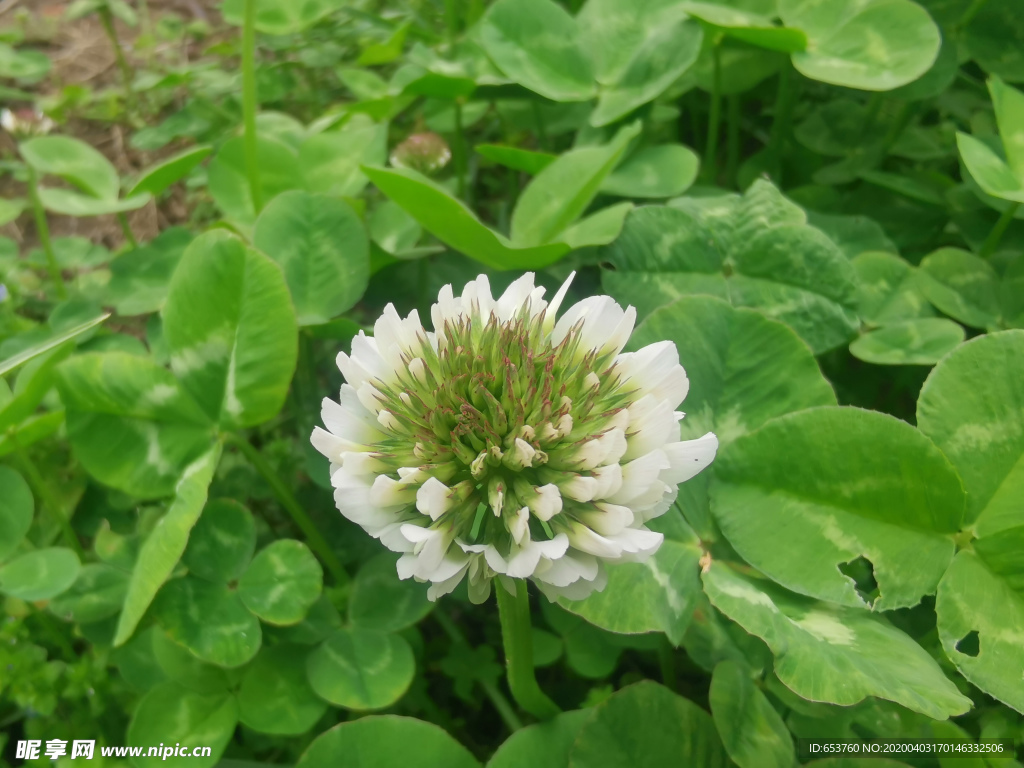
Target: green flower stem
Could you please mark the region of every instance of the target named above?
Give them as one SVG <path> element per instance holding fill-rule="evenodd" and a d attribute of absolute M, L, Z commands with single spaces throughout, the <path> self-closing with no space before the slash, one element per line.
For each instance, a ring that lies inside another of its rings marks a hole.
<path fill-rule="evenodd" d="M 540 689 L 534 674 L 529 596 L 526 580 L 515 579 L 516 595 L 512 596 L 499 583 L 495 588 L 503 637 L 509 685 L 513 696 L 522 709 L 541 719 L 549 719 L 560 713 L 558 706 Z"/>
<path fill-rule="evenodd" d="M 958 32 L 968 26 L 980 10 L 987 4 L 988 0 L 974 0 L 970 6 L 966 10 L 960 18 L 954 25 L 954 32 Z"/>
<path fill-rule="evenodd" d="M 663 685 L 673 691 L 677 690 L 677 669 L 675 657 L 675 649 L 663 634 L 659 640 L 658 651 L 658 656 L 661 675 Z"/>
<path fill-rule="evenodd" d="M 1020 206 L 1020 202 L 1012 202 L 1002 213 L 997 222 L 986 238 L 979 253 L 981 258 L 988 259 L 993 255 L 1006 230 L 1012 222 L 1017 211 Z"/>
<path fill-rule="evenodd" d="M 139 244 L 130 225 L 128 218 L 124 212 L 119 212 L 117 215 L 122 231 L 127 241 L 131 246 L 133 248 L 138 248 Z"/>
<path fill-rule="evenodd" d="M 134 106 L 135 96 L 132 86 L 133 73 L 116 33 L 112 12 L 106 5 L 101 5 L 97 11 L 104 30 L 111 43 L 115 56 L 116 62 L 122 77 L 125 94 L 125 102 L 130 107 Z"/>
<path fill-rule="evenodd" d="M 788 60 L 784 63 L 779 75 L 779 79 L 773 116 L 773 122 L 768 147 L 775 166 L 775 184 L 781 188 L 782 184 L 782 160 L 791 135 L 793 110 L 796 102 L 797 92 L 792 63 Z"/>
<path fill-rule="evenodd" d="M 350 577 L 321 533 L 307 513 L 281 478 L 258 450 L 245 438 L 236 434 L 229 434 L 225 436 L 227 442 L 237 447 L 260 474 L 267 481 L 278 500 L 304 535 L 310 547 L 331 573 L 337 585 L 348 584 Z"/>
<path fill-rule="evenodd" d="M 258 162 L 258 141 L 256 127 L 256 117 L 258 108 L 255 73 L 255 10 L 256 0 L 245 0 L 242 40 L 242 61 L 244 148 L 245 164 L 254 211 L 258 216 L 263 206 L 263 195 Z"/>
<path fill-rule="evenodd" d="M 467 167 L 466 146 L 463 123 L 463 106 L 461 97 L 457 97 L 454 101 L 455 133 L 453 152 L 453 157 L 457 182 L 457 195 L 459 199 L 466 201 L 467 185 Z"/>
<path fill-rule="evenodd" d="M 490 680 L 478 679 L 478 683 L 511 732 L 521 729 L 523 725 L 508 700 L 497 687 Z M 451 639 L 456 646 L 468 648 L 470 647 L 464 636 L 453 621 L 445 612 L 438 608 L 433 611 L 432 616 Z"/>
<path fill-rule="evenodd" d="M 33 211 L 38 236 L 46 257 L 49 272 L 59 299 L 64 300 L 68 296 L 66 287 L 53 248 L 47 221 L 46 214 L 38 195 L 38 180 L 35 170 L 31 165 L 27 165 L 28 171 L 28 192 Z"/>
<path fill-rule="evenodd" d="M 712 183 L 717 179 L 717 155 L 721 116 L 721 104 L 722 100 L 721 87 L 721 63 L 720 42 L 716 41 L 712 49 L 713 69 L 713 86 L 709 114 L 708 131 L 703 164 L 703 177 L 707 182 Z"/>
<path fill-rule="evenodd" d="M 531 99 L 531 104 L 537 133 L 538 143 L 541 149 L 545 151 L 550 151 L 549 142 L 544 118 L 539 101 L 535 99 Z"/>
<path fill-rule="evenodd" d="M 16 460 L 36 496 L 41 499 L 43 503 L 60 527 L 65 544 L 74 551 L 80 559 L 84 557 L 84 551 L 59 501 L 52 492 L 50 486 L 40 473 L 31 458 L 17 439 L 14 429 L 10 429 L 8 433 L 8 438 L 13 446 Z"/>
<path fill-rule="evenodd" d="M 729 184 L 737 185 L 736 177 L 739 164 L 740 146 L 740 131 L 741 109 L 740 98 L 738 94 L 732 94 L 727 97 L 727 148 L 726 177 Z"/>

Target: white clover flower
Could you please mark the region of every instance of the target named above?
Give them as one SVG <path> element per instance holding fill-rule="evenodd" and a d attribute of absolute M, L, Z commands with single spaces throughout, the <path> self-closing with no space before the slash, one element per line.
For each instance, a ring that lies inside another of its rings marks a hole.
<path fill-rule="evenodd" d="M 13 135 L 17 138 L 26 138 L 44 135 L 50 132 L 56 124 L 39 109 L 30 109 L 12 110 L 5 108 L 0 111 L 0 128 Z"/>
<path fill-rule="evenodd" d="M 632 353 L 621 352 L 633 329 L 636 313 L 606 296 L 586 298 L 555 319 L 572 275 L 549 304 L 528 273 L 493 300 L 485 275 L 467 284 L 460 298 L 446 285 L 431 310 L 434 332 L 425 331 L 415 310 L 403 320 L 390 304 L 376 323 L 372 339 L 361 333 L 353 339 L 351 354 L 339 353 L 338 364 L 345 379 L 338 402 L 324 399 L 322 417 L 327 430 L 315 428 L 312 444 L 330 460 L 337 509 L 401 556 L 398 576 L 431 582 L 430 599 L 450 592 L 468 574 L 470 596 L 476 603 L 487 599 L 492 578 L 532 578 L 548 597 L 581 598 L 606 584 L 605 562 L 641 561 L 657 551 L 664 537 L 644 524 L 665 512 L 676 498 L 678 484 L 694 476 L 714 459 L 719 441 L 711 432 L 696 440 L 680 441 L 678 407 L 690 386 L 673 343 L 664 340 Z"/>

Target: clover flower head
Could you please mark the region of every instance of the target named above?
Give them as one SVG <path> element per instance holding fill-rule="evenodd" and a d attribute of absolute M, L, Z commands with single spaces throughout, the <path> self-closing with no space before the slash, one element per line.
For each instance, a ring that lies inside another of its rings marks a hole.
<path fill-rule="evenodd" d="M 660 342 L 623 354 L 637 315 L 605 295 L 586 298 L 556 317 L 572 275 L 548 304 L 528 273 L 494 299 L 486 275 L 468 283 L 458 298 L 446 285 L 431 310 L 434 332 L 425 330 L 415 310 L 403 319 L 389 304 L 369 337 L 361 333 L 353 339 L 351 354 L 339 353 L 338 364 L 345 379 L 338 402 L 324 399 L 322 417 L 327 429 L 315 428 L 311 441 L 330 461 L 336 503 L 342 514 L 401 555 L 398 576 L 431 582 L 430 599 L 450 592 L 467 575 L 471 600 L 485 601 L 493 578 L 532 578 L 549 598 L 579 599 L 606 585 L 606 562 L 641 561 L 656 552 L 664 537 L 644 524 L 665 512 L 676 498 L 677 486 L 711 463 L 718 446 L 715 434 L 681 442 L 678 407 L 690 387 L 673 342 Z"/>
<path fill-rule="evenodd" d="M 411 135 L 394 148 L 390 156 L 390 161 L 393 166 L 417 171 L 428 175 L 438 172 L 446 166 L 452 157 L 452 152 L 447 142 L 438 134 L 429 131 L 425 131 Z"/>
<path fill-rule="evenodd" d="M 31 108 L 14 110 L 5 108 L 0 111 L 0 127 L 16 138 L 27 138 L 48 134 L 56 124 L 40 110 Z"/>

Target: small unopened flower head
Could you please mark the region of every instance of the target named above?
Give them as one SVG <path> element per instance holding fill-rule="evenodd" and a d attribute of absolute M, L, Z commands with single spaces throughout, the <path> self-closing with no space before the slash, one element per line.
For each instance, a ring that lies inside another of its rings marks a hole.
<path fill-rule="evenodd" d="M 11 110 L 7 108 L 0 110 L 0 126 L 17 139 L 21 139 L 44 135 L 50 132 L 54 126 L 54 122 L 41 111 L 37 109 L 25 109 Z"/>
<path fill-rule="evenodd" d="M 336 504 L 343 515 L 399 553 L 398 576 L 431 582 L 430 599 L 450 592 L 465 577 L 473 601 L 485 601 L 493 578 L 531 578 L 550 597 L 579 599 L 606 584 L 606 562 L 641 561 L 656 552 L 664 537 L 644 524 L 665 512 L 676 498 L 677 486 L 710 464 L 719 444 L 711 432 L 696 440 L 681 441 L 678 408 L 690 386 L 672 342 L 659 342 L 630 353 L 621 352 L 633 329 L 636 312 L 603 295 L 584 299 L 557 317 L 569 280 L 549 304 L 528 273 L 494 299 L 485 275 L 469 283 L 457 298 L 447 285 L 430 311 L 435 331 L 425 331 L 415 310 L 403 320 L 389 304 L 369 337 L 361 333 L 353 340 L 351 354 L 339 353 L 338 364 L 345 379 L 338 402 L 324 399 L 322 416 L 327 429 L 315 428 L 311 441 L 330 461 Z"/>
<path fill-rule="evenodd" d="M 452 157 L 451 151 L 446 141 L 436 133 L 426 131 L 413 134 L 395 147 L 390 157 L 390 161 L 393 166 L 414 170 L 428 175 L 438 172 L 446 166 Z"/>

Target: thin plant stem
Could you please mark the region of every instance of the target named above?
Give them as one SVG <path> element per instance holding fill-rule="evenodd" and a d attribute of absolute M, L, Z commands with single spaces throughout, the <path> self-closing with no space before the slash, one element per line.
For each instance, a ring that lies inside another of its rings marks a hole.
<path fill-rule="evenodd" d="M 105 32 L 111 43 L 115 55 L 115 59 L 122 78 L 125 94 L 125 102 L 129 107 L 133 107 L 135 102 L 135 95 L 132 87 L 133 75 L 132 69 L 125 55 L 117 35 L 112 14 L 109 8 L 104 5 L 97 10 L 100 20 Z"/>
<path fill-rule="evenodd" d="M 60 528 L 65 544 L 73 550 L 81 559 L 84 555 L 84 551 L 59 501 L 54 495 L 49 486 L 38 470 L 31 458 L 19 442 L 13 430 L 8 432 L 8 438 L 13 446 L 17 462 L 36 496 L 40 498 L 45 506 Z"/>
<path fill-rule="evenodd" d="M 722 100 L 721 87 L 721 61 L 720 44 L 716 42 L 712 50 L 713 68 L 713 85 L 709 115 L 707 141 L 705 147 L 703 174 L 705 181 L 712 183 L 717 179 L 717 155 L 719 134 L 721 118 L 721 104 Z"/>
<path fill-rule="evenodd" d="M 535 678 L 533 661 L 531 620 L 528 590 L 525 580 L 515 579 L 516 595 L 511 595 L 499 584 L 496 588 L 509 685 L 514 698 L 521 708 L 540 719 L 549 719 L 560 713 L 560 709 L 540 688 Z"/>
<path fill-rule="evenodd" d="M 977 14 L 987 4 L 988 0 L 973 0 L 972 4 L 967 8 L 960 18 L 954 25 L 954 32 L 958 32 L 968 26 Z"/>
<path fill-rule="evenodd" d="M 138 248 L 139 244 L 130 225 L 128 218 L 124 212 L 119 212 L 117 215 L 118 220 L 125 238 L 132 248 Z"/>
<path fill-rule="evenodd" d="M 459 24 L 457 0 L 444 0 L 444 14 L 446 26 L 447 40 L 449 46 L 454 45 L 459 31 Z"/>
<path fill-rule="evenodd" d="M 35 170 L 31 165 L 27 165 L 28 171 L 28 192 L 33 211 L 37 234 L 47 259 L 48 270 L 55 287 L 58 299 L 63 300 L 68 296 L 61 272 L 53 247 L 45 211 L 38 195 L 38 180 Z"/>
<path fill-rule="evenodd" d="M 538 100 L 531 100 L 532 109 L 537 132 L 539 146 L 543 150 L 548 151 L 550 147 L 544 118 Z"/>
<path fill-rule="evenodd" d="M 258 144 L 256 121 L 258 107 L 255 70 L 255 10 L 256 0 L 245 0 L 242 39 L 243 119 L 245 164 L 254 211 L 258 215 L 263 206 L 263 193 L 259 171 Z"/>
<path fill-rule="evenodd" d="M 515 732 L 524 726 L 508 700 L 500 690 L 489 680 L 479 679 L 478 682 L 486 695 L 510 731 Z M 470 647 L 464 636 L 449 616 L 439 608 L 432 612 L 433 617 L 451 639 L 455 645 L 466 648 Z"/>
<path fill-rule="evenodd" d="M 226 437 L 226 441 L 236 446 L 266 481 L 279 501 L 305 536 L 310 547 L 322 561 L 332 575 L 337 585 L 341 586 L 349 582 L 349 576 L 322 534 L 288 487 L 265 458 L 250 442 L 240 435 L 229 433 Z"/>
<path fill-rule="evenodd" d="M 457 181 L 457 197 L 465 201 L 467 189 L 467 167 L 466 146 L 463 123 L 463 106 L 460 98 L 456 98 L 454 102 L 455 134 L 453 156 Z"/>
<path fill-rule="evenodd" d="M 790 136 L 793 110 L 796 99 L 796 89 L 792 64 L 787 60 L 780 71 L 772 126 L 768 148 L 773 158 L 776 170 L 776 184 L 781 187 L 782 183 L 782 161 Z"/>
<path fill-rule="evenodd" d="M 726 177 L 728 182 L 734 186 L 738 185 L 736 177 L 739 163 L 740 147 L 740 130 L 741 110 L 740 95 L 732 94 L 727 97 L 727 148 Z"/>
<path fill-rule="evenodd" d="M 664 685 L 671 690 L 676 690 L 677 680 L 677 670 L 675 658 L 675 649 L 664 635 L 660 639 L 658 647 L 658 656 L 663 686 Z"/>
<path fill-rule="evenodd" d="M 1018 202 L 1012 202 L 1002 213 L 997 222 L 986 238 L 980 250 L 979 255 L 981 258 L 988 259 L 994 254 L 1005 232 L 1011 223 L 1017 211 L 1021 204 Z"/>

